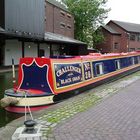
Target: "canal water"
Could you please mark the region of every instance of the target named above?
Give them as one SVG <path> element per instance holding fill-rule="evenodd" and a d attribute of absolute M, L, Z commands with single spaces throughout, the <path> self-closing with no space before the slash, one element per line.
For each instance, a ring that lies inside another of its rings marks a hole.
<path fill-rule="evenodd" d="M 12 80 L 12 72 L 8 72 L 10 73 L 3 73 L 5 74 L 1 73 L 3 74 L 0 73 L 0 99 L 4 97 L 4 92 L 5 90 L 13 87 Z M 6 111 L 2 108 L 0 106 L 0 127 L 3 127 L 4 126 L 11 121 L 21 116 L 21 114 L 10 113 Z"/>

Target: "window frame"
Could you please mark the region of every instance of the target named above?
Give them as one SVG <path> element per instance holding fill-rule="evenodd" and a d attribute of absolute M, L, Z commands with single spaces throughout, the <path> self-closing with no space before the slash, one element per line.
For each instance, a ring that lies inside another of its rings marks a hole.
<path fill-rule="evenodd" d="M 115 68 L 116 70 L 120 70 L 121 68 L 120 60 L 115 60 Z"/>
<path fill-rule="evenodd" d="M 99 62 L 101 63 L 96 63 L 95 66 L 95 71 L 97 76 L 103 75 L 104 73 L 104 67 L 103 62 Z M 99 67 L 99 72 L 98 74 L 97 67 L 98 65 Z"/>
<path fill-rule="evenodd" d="M 64 28 L 62 29 L 66 28 L 66 24 L 64 22 L 60 22 L 60 28 Z"/>
<path fill-rule="evenodd" d="M 135 65 L 135 60 L 133 56 L 131 58 L 131 64 L 134 65 Z"/>
<path fill-rule="evenodd" d="M 134 34 L 130 34 L 130 41 L 136 41 L 136 35 Z"/>
<path fill-rule="evenodd" d="M 67 28 L 70 29 L 73 27 L 69 24 L 67 24 Z"/>
<path fill-rule="evenodd" d="M 114 49 L 117 50 L 119 49 L 119 44 L 120 43 L 116 42 L 114 44 Z"/>
<path fill-rule="evenodd" d="M 70 19 L 73 17 L 69 14 L 67 14 L 67 17 Z"/>
<path fill-rule="evenodd" d="M 66 13 L 65 12 L 61 10 L 60 13 L 61 17 L 65 17 Z"/>

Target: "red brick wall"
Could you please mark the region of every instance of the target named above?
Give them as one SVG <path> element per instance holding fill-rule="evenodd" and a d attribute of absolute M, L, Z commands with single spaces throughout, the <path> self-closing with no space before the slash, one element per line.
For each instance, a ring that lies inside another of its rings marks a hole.
<path fill-rule="evenodd" d="M 109 53 L 114 52 L 112 53 L 117 53 L 121 52 L 121 47 L 120 49 L 121 41 L 121 36 L 117 35 L 114 34 L 114 35 L 110 33 L 104 29 L 102 29 L 103 34 L 104 36 L 104 40 L 105 38 L 104 42 L 98 45 L 97 46 L 98 50 L 100 50 L 102 54 L 103 53 Z M 115 43 L 118 43 L 118 47 L 117 50 L 114 46 Z"/>
<path fill-rule="evenodd" d="M 134 48 L 136 50 L 140 50 L 140 42 L 136 41 L 129 41 L 129 49 Z"/>
<path fill-rule="evenodd" d="M 103 39 L 105 39 L 103 43 L 99 44 L 96 46 L 98 50 L 102 53 L 106 53 L 111 52 L 112 44 L 113 36 L 110 35 L 110 33 L 103 29 L 102 31 L 105 38 Z"/>
<path fill-rule="evenodd" d="M 127 45 L 128 47 L 128 37 L 126 31 L 112 22 L 108 22 L 110 23 L 108 25 L 113 28 L 113 29 L 119 33 L 121 33 L 120 44 L 120 52 L 127 52 L 128 50 Z"/>
<path fill-rule="evenodd" d="M 46 32 L 51 32 L 63 35 L 69 37 L 74 38 L 74 17 L 69 13 L 51 4 L 47 2 L 46 3 L 46 24 L 45 26 Z"/>
<path fill-rule="evenodd" d="M 111 35 L 113 36 L 112 45 L 112 51 L 110 52 L 117 53 L 121 52 L 121 36 L 119 35 Z M 115 46 L 114 47 L 115 43 L 118 43 L 118 47 L 116 49 Z"/>
<path fill-rule="evenodd" d="M 46 3 L 45 14 L 46 14 L 45 17 L 45 31 L 50 32 L 54 32 L 53 29 L 54 31 L 53 27 L 54 29 L 53 24 L 54 20 L 53 22 L 54 19 L 53 14 L 54 16 L 54 9 L 53 11 L 54 7 L 54 6 L 48 3 Z"/>

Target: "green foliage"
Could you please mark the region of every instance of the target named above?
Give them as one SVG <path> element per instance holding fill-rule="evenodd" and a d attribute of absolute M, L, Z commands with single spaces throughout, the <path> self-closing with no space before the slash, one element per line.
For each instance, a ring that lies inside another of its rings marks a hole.
<path fill-rule="evenodd" d="M 63 3 L 67 6 L 69 11 L 74 15 L 75 23 L 75 38 L 84 42 L 89 43 L 87 44 L 91 47 L 93 47 L 95 42 L 96 42 L 95 39 L 99 40 L 100 37 L 95 37 L 96 34 L 93 34 L 98 27 L 102 24 L 104 20 L 107 16 L 107 14 L 109 11 L 110 10 L 105 7 L 106 6 L 107 0 L 62 0 Z"/>
<path fill-rule="evenodd" d="M 102 32 L 103 31 L 98 28 L 95 32 L 92 33 L 92 45 L 89 46 L 93 46 L 96 50 L 96 45 L 97 45 L 103 42 L 104 40 L 104 36 Z"/>

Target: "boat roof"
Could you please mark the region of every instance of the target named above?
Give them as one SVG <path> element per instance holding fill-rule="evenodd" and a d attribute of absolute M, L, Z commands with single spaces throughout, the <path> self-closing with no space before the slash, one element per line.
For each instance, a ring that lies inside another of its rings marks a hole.
<path fill-rule="evenodd" d="M 105 59 L 109 58 L 113 58 L 124 57 L 129 56 L 140 55 L 140 51 L 136 51 L 134 52 L 120 53 L 108 53 L 104 54 L 98 53 L 89 53 L 89 55 L 81 56 L 77 56 L 77 58 L 80 57 L 78 58 L 87 59 L 91 59 L 89 58 L 96 60 L 104 59 L 107 58 Z"/>

